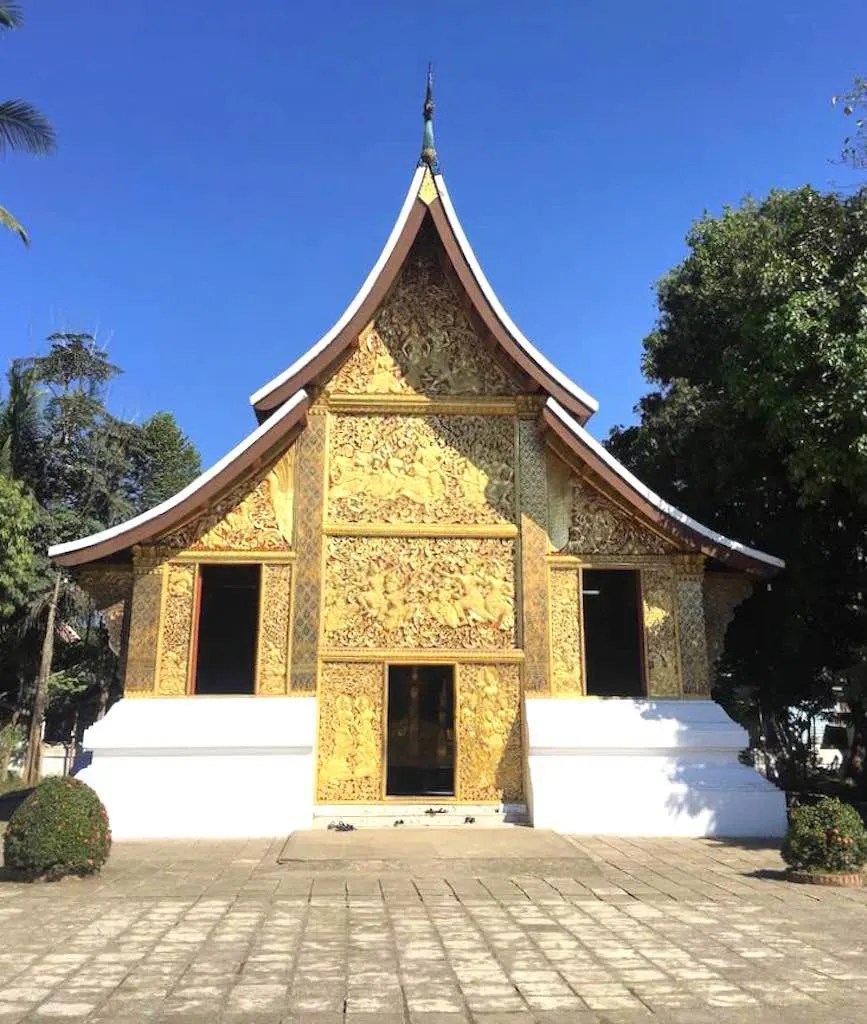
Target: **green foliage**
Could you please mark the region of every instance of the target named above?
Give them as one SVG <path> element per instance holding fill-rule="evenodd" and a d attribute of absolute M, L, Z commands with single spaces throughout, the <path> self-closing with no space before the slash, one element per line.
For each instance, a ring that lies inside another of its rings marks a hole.
<path fill-rule="evenodd" d="M 198 451 L 180 429 L 173 415 L 166 412 L 158 412 L 142 424 L 133 453 L 134 465 L 138 483 L 137 503 L 141 509 L 149 509 L 174 495 L 201 473 L 201 463 Z"/>
<path fill-rule="evenodd" d="M 832 102 L 841 108 L 845 116 L 852 118 L 852 129 L 849 135 L 844 138 L 841 157 L 843 163 L 855 169 L 867 169 L 867 79 L 856 77 L 850 89 L 844 94 L 833 97 Z"/>
<path fill-rule="evenodd" d="M 14 813 L 4 836 L 5 865 L 32 878 L 40 877 L 52 880 L 71 874 L 84 875 L 98 872 L 109 856 L 111 837 L 107 814 L 96 793 L 82 782 L 66 776 L 51 776 L 40 782 L 34 791 Z"/>
<path fill-rule="evenodd" d="M 35 558 L 30 541 L 30 533 L 35 520 L 35 504 L 19 483 L 0 474 L 0 626 L 10 618 L 27 597 L 33 582 Z"/>
<path fill-rule="evenodd" d="M 857 871 L 867 860 L 867 832 L 856 809 L 835 798 L 824 798 L 816 804 L 794 808 L 791 813 L 789 827 L 781 851 L 783 859 L 792 867 L 799 870 L 837 872 Z"/>

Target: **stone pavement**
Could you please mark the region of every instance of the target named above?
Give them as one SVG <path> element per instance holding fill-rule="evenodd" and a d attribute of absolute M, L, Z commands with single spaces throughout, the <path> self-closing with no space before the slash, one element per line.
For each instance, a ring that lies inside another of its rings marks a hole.
<path fill-rule="evenodd" d="M 476 830 L 302 833 L 288 841 L 117 843 L 101 878 L 30 885 L 0 881 L 0 1024 L 69 1022 L 232 1024 L 611 1024 L 853 1023 L 863 1021 L 867 996 L 867 892 L 794 885 L 780 879 L 781 861 L 772 846 L 707 840 L 572 839 L 524 829 Z"/>

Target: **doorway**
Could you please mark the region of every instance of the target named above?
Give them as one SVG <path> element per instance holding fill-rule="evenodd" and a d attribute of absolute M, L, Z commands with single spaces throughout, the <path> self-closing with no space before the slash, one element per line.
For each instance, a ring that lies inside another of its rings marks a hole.
<path fill-rule="evenodd" d="M 255 690 L 255 669 L 258 623 L 260 568 L 254 564 L 235 565 L 202 565 L 199 571 L 199 608 L 194 665 L 194 693 L 201 695 L 254 694 Z"/>
<path fill-rule="evenodd" d="M 389 666 L 388 674 L 386 795 L 390 797 L 453 797 L 455 792 L 454 666 Z"/>

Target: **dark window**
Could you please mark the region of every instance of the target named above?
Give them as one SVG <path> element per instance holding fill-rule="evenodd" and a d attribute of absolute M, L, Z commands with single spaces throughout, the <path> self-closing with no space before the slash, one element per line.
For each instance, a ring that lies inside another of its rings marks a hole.
<path fill-rule="evenodd" d="M 200 694 L 252 694 L 254 689 L 260 577 L 260 567 L 256 565 L 200 566 L 200 588 L 195 681 L 195 693 Z"/>
<path fill-rule="evenodd" d="M 583 588 L 582 592 L 587 690 L 588 695 L 633 697 L 642 695 L 642 626 L 639 608 L 639 573 L 632 570 L 584 570 L 582 574 Z"/>

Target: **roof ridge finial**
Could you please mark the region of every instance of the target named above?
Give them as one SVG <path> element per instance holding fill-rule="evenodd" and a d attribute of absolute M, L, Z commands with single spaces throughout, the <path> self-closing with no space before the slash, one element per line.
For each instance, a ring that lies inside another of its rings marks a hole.
<path fill-rule="evenodd" d="M 427 77 L 425 97 L 423 108 L 424 125 L 422 147 L 418 166 L 427 166 L 434 175 L 439 172 L 439 167 L 434 139 L 433 124 L 434 105 L 433 98 L 433 79 L 432 66 L 429 62 Z"/>

